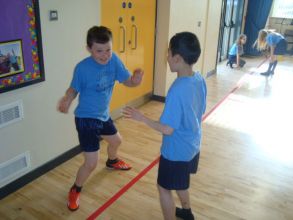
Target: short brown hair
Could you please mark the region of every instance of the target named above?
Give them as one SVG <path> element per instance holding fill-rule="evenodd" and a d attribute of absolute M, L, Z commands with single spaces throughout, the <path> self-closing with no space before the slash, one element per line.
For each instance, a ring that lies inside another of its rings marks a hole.
<path fill-rule="evenodd" d="M 100 43 L 102 44 L 107 43 L 112 40 L 112 33 L 110 29 L 106 27 L 102 26 L 94 26 L 90 28 L 87 33 L 87 45 L 90 49 L 92 47 L 93 43 Z"/>

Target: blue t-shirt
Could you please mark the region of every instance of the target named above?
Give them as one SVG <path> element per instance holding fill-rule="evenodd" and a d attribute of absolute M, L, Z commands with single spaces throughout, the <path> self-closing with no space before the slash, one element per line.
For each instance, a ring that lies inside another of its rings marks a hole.
<path fill-rule="evenodd" d="M 243 46 L 241 45 L 236 44 L 238 43 L 234 43 L 230 49 L 229 51 L 229 55 L 234 56 L 238 55 L 236 54 L 242 55 L 243 53 Z"/>
<path fill-rule="evenodd" d="M 79 93 L 79 102 L 74 112 L 76 117 L 83 118 L 93 118 L 98 119 L 103 121 L 107 121 L 110 117 L 109 112 L 109 105 L 112 94 L 113 89 L 116 79 L 121 83 L 125 81 L 129 78 L 131 74 L 125 67 L 117 55 L 113 53 L 111 58 L 107 64 L 103 65 L 96 62 L 91 56 L 86 58 L 76 65 L 74 72 L 73 78 L 70 86 L 74 89 Z"/>
<path fill-rule="evenodd" d="M 283 39 L 285 38 L 280 34 L 278 33 L 269 33 L 266 38 L 266 41 L 269 46 L 275 46 Z"/>
<path fill-rule="evenodd" d="M 204 114 L 206 107 L 206 96 L 207 90 L 205 81 L 198 71 L 194 76 L 178 77 L 173 83 L 168 92 L 164 109 L 160 118 L 160 122 L 173 128 L 174 130 L 171 135 L 163 135 L 163 139 L 161 149 L 161 154 L 167 159 L 173 161 L 189 161 L 200 151 L 201 135 L 201 127 L 202 115 Z"/>

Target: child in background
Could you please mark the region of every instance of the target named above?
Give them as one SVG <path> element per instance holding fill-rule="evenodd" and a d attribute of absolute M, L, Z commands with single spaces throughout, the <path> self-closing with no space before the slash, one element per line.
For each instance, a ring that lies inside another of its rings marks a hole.
<path fill-rule="evenodd" d="M 242 67 L 244 66 L 246 62 L 242 59 L 239 57 L 244 53 L 243 46 L 246 42 L 247 38 L 246 35 L 242 34 L 238 37 L 237 41 L 232 45 L 232 46 L 229 52 L 229 54 L 228 61 L 226 65 L 230 65 L 231 68 L 233 68 L 233 64 L 234 64 L 238 65 L 235 67 Z"/>
<path fill-rule="evenodd" d="M 123 111 L 123 115 L 127 118 L 131 118 L 135 120 L 140 121 L 163 134 L 163 139 L 161 149 L 161 155 L 159 164 L 157 184 L 160 197 L 160 201 L 163 214 L 165 220 L 175 220 L 176 216 L 186 220 L 193 220 L 194 216 L 191 210 L 188 188 L 190 183 L 190 174 L 196 173 L 199 161 L 201 138 L 201 127 L 202 117 L 206 108 L 206 84 L 204 79 L 199 72 L 193 72 L 193 66 L 197 61 L 201 52 L 199 41 L 193 33 L 187 32 L 181 32 L 173 36 L 170 40 L 167 60 L 172 72 L 177 72 L 177 77 L 171 86 L 168 92 L 164 109 L 159 121 L 155 121 L 147 117 L 134 108 L 126 107 Z M 176 207 L 172 195 L 172 190 L 175 190 L 180 200 L 182 208 Z"/>
<path fill-rule="evenodd" d="M 279 33 L 270 31 L 263 29 L 259 31 L 258 37 L 254 44 L 259 51 L 263 51 L 267 49 L 269 49 L 269 66 L 267 71 L 260 74 L 264 76 L 274 75 L 274 72 L 278 62 L 277 59 L 277 55 L 283 55 L 286 53 L 287 49 L 287 42 L 284 37 L 284 36 Z"/>
<path fill-rule="evenodd" d="M 117 152 L 118 148 L 121 143 L 121 137 L 112 120 L 109 113 L 109 106 L 115 81 L 122 83 L 126 86 L 131 87 L 139 85 L 142 80 L 143 72 L 140 68 L 135 70 L 132 76 L 115 53 L 112 53 L 112 33 L 108 28 L 101 26 L 94 26 L 88 30 L 87 37 L 87 49 L 91 56 L 84 59 L 76 65 L 71 84 L 62 98 L 59 102 L 57 107 L 60 112 L 67 113 L 72 102 L 79 93 L 79 101 L 74 113 L 75 115 L 75 122 L 81 149 L 83 150 L 84 162 L 80 167 L 77 173 L 75 181 L 69 192 L 67 206 L 72 211 L 79 209 L 79 198 L 82 187 L 85 182 L 97 165 L 98 159 L 98 151 L 100 147 L 99 142 L 101 136 L 108 144 L 108 159 L 105 166 L 110 169 L 123 170 L 127 170 L 132 169 L 130 165 L 126 163 L 121 159 L 117 157 Z"/>

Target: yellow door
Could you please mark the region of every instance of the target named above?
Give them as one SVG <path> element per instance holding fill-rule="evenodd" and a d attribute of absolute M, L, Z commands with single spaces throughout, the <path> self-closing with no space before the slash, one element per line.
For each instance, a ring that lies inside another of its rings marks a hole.
<path fill-rule="evenodd" d="M 128 1 L 122 0 L 101 0 L 102 21 L 102 25 L 109 27 L 113 33 L 113 50 L 120 58 L 131 72 L 136 68 L 142 68 L 145 74 L 141 85 L 134 88 L 128 88 L 118 83 L 115 86 L 111 103 L 111 110 L 117 109 L 130 102 L 148 93 L 151 93 L 153 89 L 153 76 L 154 54 L 155 30 L 156 0 L 132 0 Z"/>
<path fill-rule="evenodd" d="M 107 27 L 111 29 L 113 37 L 113 50 L 120 58 L 126 66 L 126 23 L 125 25 L 126 17 L 126 5 L 125 1 L 121 0 L 101 0 L 102 16 L 102 25 Z M 116 109 L 120 107 L 126 103 L 126 98 L 125 96 L 126 90 L 124 85 L 117 83 L 115 83 L 112 100 L 110 107 L 111 110 Z"/>
<path fill-rule="evenodd" d="M 148 93 L 151 93 L 153 89 L 153 76 L 154 54 L 155 30 L 156 4 L 156 0 L 132 0 L 128 2 L 131 3 L 131 8 L 128 8 L 128 21 L 127 25 L 128 29 L 128 39 L 127 62 L 127 66 L 131 72 L 136 68 L 141 67 L 144 71 L 144 76 L 142 84 L 140 86 L 133 88 L 127 88 L 127 102 L 132 101 Z"/>

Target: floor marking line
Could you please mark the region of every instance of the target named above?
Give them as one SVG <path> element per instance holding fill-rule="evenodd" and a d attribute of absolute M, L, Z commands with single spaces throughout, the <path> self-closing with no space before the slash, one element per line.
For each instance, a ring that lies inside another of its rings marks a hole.
<path fill-rule="evenodd" d="M 133 185 L 140 179 L 150 170 L 159 162 L 159 157 L 158 157 L 149 165 L 143 170 L 134 178 L 124 186 L 113 196 L 105 203 L 98 209 L 92 214 L 86 219 L 88 220 L 93 220 L 97 217 L 106 209 L 113 203 L 123 194 Z"/>

